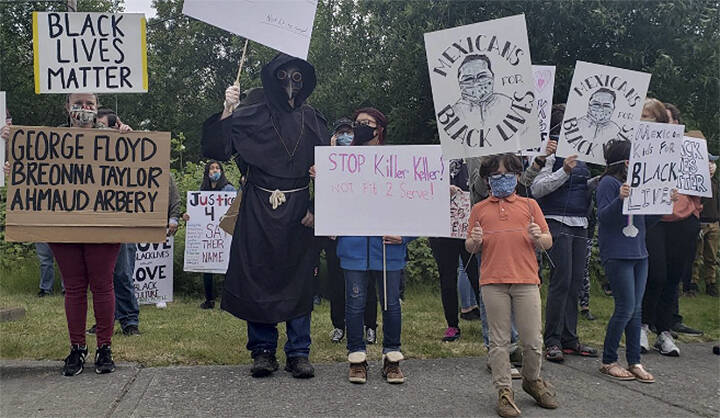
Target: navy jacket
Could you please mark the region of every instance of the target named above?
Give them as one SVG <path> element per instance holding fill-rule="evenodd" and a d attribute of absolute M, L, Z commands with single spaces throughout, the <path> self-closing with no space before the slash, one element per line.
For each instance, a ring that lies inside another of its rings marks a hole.
<path fill-rule="evenodd" d="M 587 217 L 591 199 L 591 193 L 586 182 L 590 179 L 590 171 L 585 163 L 578 161 L 576 167 L 572 170 L 570 178 L 559 188 L 553 192 L 536 200 L 545 215 L 581 217 Z M 556 158 L 552 171 L 555 172 L 563 167 L 564 158 Z"/>
<path fill-rule="evenodd" d="M 383 271 L 383 250 L 382 237 L 376 236 L 371 237 L 365 236 L 337 236 L 337 255 L 340 260 L 341 268 L 347 270 L 366 271 L 370 270 Z M 407 244 L 415 238 L 403 237 L 403 244 L 386 245 L 386 265 L 387 271 L 403 270 L 405 264 L 407 249 Z"/>

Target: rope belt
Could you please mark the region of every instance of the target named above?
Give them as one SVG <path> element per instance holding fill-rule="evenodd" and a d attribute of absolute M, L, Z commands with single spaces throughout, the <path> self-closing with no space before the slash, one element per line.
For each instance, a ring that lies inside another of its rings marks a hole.
<path fill-rule="evenodd" d="M 273 190 L 268 189 L 258 186 L 254 186 L 261 190 L 270 193 L 269 201 L 271 205 L 273 210 L 275 210 L 284 203 L 286 202 L 286 193 L 292 193 L 308 189 L 309 188 L 309 184 L 303 187 L 289 190 L 281 190 L 277 189 Z"/>

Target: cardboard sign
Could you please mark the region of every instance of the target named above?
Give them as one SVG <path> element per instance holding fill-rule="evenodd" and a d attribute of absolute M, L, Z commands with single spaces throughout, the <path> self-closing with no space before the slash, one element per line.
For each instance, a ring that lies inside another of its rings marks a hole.
<path fill-rule="evenodd" d="M 428 65 L 440 141 L 445 159 L 473 157 L 509 152 L 515 152 L 537 147 L 540 143 L 535 87 L 524 15 L 508 17 L 424 34 Z"/>
<path fill-rule="evenodd" d="M 0 91 L 0 130 L 4 127 L 6 123 L 6 94 L 4 91 Z M 0 164 L 4 166 L 5 160 L 5 155 L 6 141 L 0 137 Z M 0 177 L 0 187 L 5 186 L 5 177 L 4 172 Z"/>
<path fill-rule="evenodd" d="M 680 125 L 646 122 L 635 122 L 632 130 L 633 134 L 630 159 L 628 170 L 628 182 L 631 188 L 629 197 L 623 200 L 623 214 L 671 214 L 673 209 L 673 203 L 670 198 L 672 191 L 678 181 L 679 173 L 682 141 L 684 126 Z"/>
<path fill-rule="evenodd" d="M 448 236 L 450 225 L 448 164 L 442 157 L 441 147 L 436 145 L 414 145 L 408 146 L 315 147 L 316 176 L 315 185 L 315 234 L 319 236 L 348 235 L 377 236 L 388 235 L 419 236 Z"/>
<path fill-rule="evenodd" d="M 154 304 L 158 302 L 171 302 L 173 299 L 173 256 L 174 236 L 168 236 L 164 243 L 138 243 L 135 258 L 134 285 L 135 295 L 139 304 Z"/>
<path fill-rule="evenodd" d="M 532 156 L 546 153 L 545 149 L 549 136 L 554 89 L 554 85 L 556 66 L 550 66 L 532 65 L 535 83 L 536 100 L 538 112 L 538 120 L 541 139 L 540 147 L 528 150 L 522 154 Z"/>
<path fill-rule="evenodd" d="M 7 241 L 99 243 L 164 242 L 167 223 L 169 184 L 170 133 L 166 132 L 131 131 L 123 133 L 113 130 L 20 126 L 14 125 L 10 129 L 9 159 L 11 170 L 8 180 L 6 235 Z"/>
<path fill-rule="evenodd" d="M 633 131 L 634 121 L 639 121 L 650 80 L 651 74 L 577 61 L 571 84 L 556 155 L 564 158 L 577 153 L 579 160 L 600 165 L 605 165 L 603 145 L 612 139 L 627 140 L 634 138 Z"/>
<path fill-rule="evenodd" d="M 317 0 L 294 0 L 268 1 L 246 0 L 185 0 L 183 7 L 184 14 L 225 30 L 239 35 L 295 57 L 307 59 L 308 52 L 317 6 Z"/>
<path fill-rule="evenodd" d="M 453 238 L 463 239 L 467 239 L 469 217 L 472 205 L 471 206 L 470 192 L 463 191 L 455 193 L 455 195 L 451 196 L 450 206 L 451 226 L 450 236 Z"/>
<path fill-rule="evenodd" d="M 147 57 L 146 50 L 146 22 L 143 14 L 119 14 L 82 12 L 72 13 L 50 12 L 33 12 L 33 38 L 35 93 L 70 93 L 74 92 L 89 93 L 139 93 L 148 91 Z"/>
<path fill-rule="evenodd" d="M 236 192 L 187 191 L 187 212 L 190 218 L 186 225 L 184 261 L 184 271 L 193 272 L 202 272 L 223 274 L 227 272 L 232 237 L 219 226 L 220 221 L 236 198 Z"/>
<path fill-rule="evenodd" d="M 681 160 L 676 187 L 679 193 L 687 195 L 706 197 L 712 197 L 711 176 L 710 177 L 707 143 L 705 139 L 686 136 L 682 139 L 681 156 Z"/>

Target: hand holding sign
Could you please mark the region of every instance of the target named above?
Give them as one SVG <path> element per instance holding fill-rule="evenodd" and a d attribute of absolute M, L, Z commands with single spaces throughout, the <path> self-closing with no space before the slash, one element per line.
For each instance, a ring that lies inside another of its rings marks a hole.
<path fill-rule="evenodd" d="M 388 236 L 383 236 L 383 243 L 387 245 L 397 245 L 402 244 L 403 238 L 402 240 L 402 236 L 397 236 L 392 235 Z"/>
<path fill-rule="evenodd" d="M 535 241 L 539 240 L 542 234 L 541 228 L 536 223 L 532 222 L 531 222 L 528 227 L 528 231 L 533 241 Z"/>
<path fill-rule="evenodd" d="M 477 245 L 481 244 L 483 240 L 483 230 L 479 222 L 477 221 L 476 221 L 471 231 L 471 238 L 473 242 Z"/>
<path fill-rule="evenodd" d="M 568 174 L 570 174 L 577 164 L 577 160 L 578 156 L 576 155 L 572 155 L 568 157 L 563 161 L 563 167 L 564 171 Z"/>
<path fill-rule="evenodd" d="M 620 187 L 619 194 L 619 198 L 622 199 L 629 197 L 630 193 L 630 187 L 628 184 L 624 184 Z"/>

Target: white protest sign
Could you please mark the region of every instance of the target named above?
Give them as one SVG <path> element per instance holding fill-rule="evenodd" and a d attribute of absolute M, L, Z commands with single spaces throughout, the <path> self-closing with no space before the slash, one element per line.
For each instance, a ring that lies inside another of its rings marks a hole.
<path fill-rule="evenodd" d="M 186 225 L 184 261 L 184 271 L 193 272 L 201 272 L 225 274 L 227 270 L 232 236 L 226 233 L 219 225 L 220 221 L 236 197 L 236 192 L 187 191 L 187 212 L 190 218 Z"/>
<path fill-rule="evenodd" d="M 452 238 L 467 239 L 469 217 L 472 205 L 471 206 L 470 192 L 460 191 L 451 196 L 450 208 L 451 222 L 451 228 L 450 235 Z"/>
<path fill-rule="evenodd" d="M 444 158 L 449 159 L 473 157 L 509 152 L 522 151 L 540 146 L 535 87 L 524 14 L 428 33 L 424 37 L 438 130 Z"/>
<path fill-rule="evenodd" d="M 148 91 L 146 40 L 146 22 L 143 14 L 122 14 L 79 12 L 75 13 L 41 12 L 33 12 L 33 35 L 35 90 L 36 94 L 53 93 L 91 92 L 96 93 L 135 93 Z"/>
<path fill-rule="evenodd" d="M 441 147 L 437 145 L 408 145 L 397 146 L 315 147 L 315 158 L 316 175 L 315 184 L 315 234 L 319 236 L 346 235 L 378 236 L 387 235 L 420 236 L 447 236 L 450 230 L 449 189 L 448 161 L 443 160 Z"/>
<path fill-rule="evenodd" d="M 623 214 L 672 214 L 673 204 L 670 198 L 678 178 L 680 162 L 682 140 L 684 129 L 684 125 L 678 125 L 638 121 L 634 123 L 630 160 L 628 168 L 628 182 L 631 188 L 629 197 L 623 200 Z"/>
<path fill-rule="evenodd" d="M 5 126 L 6 122 L 6 94 L 4 91 L 0 91 L 0 130 Z M 0 138 L 0 165 L 4 166 L 6 156 L 5 155 L 6 141 Z M 0 176 L 0 187 L 3 187 L 5 184 L 5 175 L 3 172 Z"/>
<path fill-rule="evenodd" d="M 603 147 L 610 139 L 628 140 L 632 139 L 633 122 L 639 120 L 650 81 L 651 74 L 584 62 L 577 60 L 571 84 L 556 154 L 560 157 L 567 157 L 576 153 L 579 160 L 605 166 Z"/>
<path fill-rule="evenodd" d="M 686 136 L 682 138 L 681 156 L 681 160 L 676 187 L 679 193 L 687 195 L 706 197 L 712 197 L 712 192 L 707 143 L 705 139 Z"/>
<path fill-rule="evenodd" d="M 183 7 L 184 14 L 225 30 L 239 35 L 295 57 L 307 59 L 310 41 L 317 7 L 317 0 L 277 0 L 269 1 L 247 0 L 185 0 Z"/>
<path fill-rule="evenodd" d="M 134 284 L 135 294 L 139 304 L 154 304 L 158 302 L 171 302 L 173 299 L 173 253 L 174 237 L 169 236 L 164 243 L 140 243 L 136 244 L 137 250 L 135 256 Z"/>
<path fill-rule="evenodd" d="M 522 154 L 529 155 L 544 154 L 545 149 L 549 136 L 554 89 L 554 85 L 556 66 L 532 65 L 535 83 L 536 101 L 538 112 L 538 120 L 541 139 L 541 143 L 539 148 L 529 150 Z"/>

